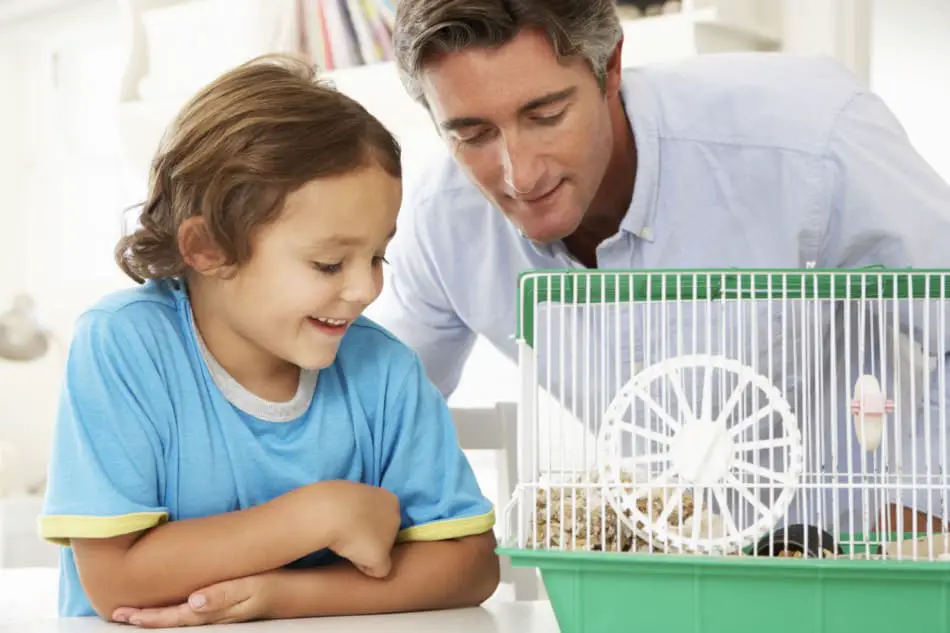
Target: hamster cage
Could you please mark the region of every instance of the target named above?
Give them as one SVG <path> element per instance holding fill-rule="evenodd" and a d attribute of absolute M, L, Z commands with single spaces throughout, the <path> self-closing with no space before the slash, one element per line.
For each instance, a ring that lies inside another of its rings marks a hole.
<path fill-rule="evenodd" d="M 520 276 L 517 332 L 521 386 L 518 485 L 503 514 L 504 534 L 498 550 L 516 566 L 537 567 L 563 633 L 657 632 L 708 633 L 817 633 L 950 630 L 950 557 L 947 406 L 948 297 L 950 272 L 882 269 L 811 270 L 622 271 L 535 271 Z"/>

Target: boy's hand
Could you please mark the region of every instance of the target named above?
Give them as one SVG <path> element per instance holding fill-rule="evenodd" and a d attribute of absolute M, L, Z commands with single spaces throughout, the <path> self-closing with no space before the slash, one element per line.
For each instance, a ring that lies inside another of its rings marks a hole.
<path fill-rule="evenodd" d="M 329 549 L 350 562 L 367 576 L 378 578 L 385 578 L 391 570 L 391 554 L 401 522 L 399 500 L 394 494 L 385 489 L 353 482 L 334 482 L 333 493 L 335 497 L 330 503 L 330 511 L 335 514 L 334 520 L 335 530 Z"/>
<path fill-rule="evenodd" d="M 268 618 L 272 607 L 275 591 L 274 587 L 278 571 L 221 582 L 196 592 L 190 596 L 189 601 L 175 606 L 142 609 L 130 608 L 119 608 L 111 615 L 114 621 L 144 628 L 166 628 L 243 622 Z"/>

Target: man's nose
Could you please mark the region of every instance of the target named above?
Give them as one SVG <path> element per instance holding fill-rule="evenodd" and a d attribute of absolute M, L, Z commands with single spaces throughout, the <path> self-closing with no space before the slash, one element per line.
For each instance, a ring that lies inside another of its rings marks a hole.
<path fill-rule="evenodd" d="M 537 190 L 542 183 L 544 172 L 543 164 L 538 153 L 533 150 L 528 142 L 522 138 L 514 137 L 505 139 L 501 151 L 501 158 L 506 194 L 516 198 L 529 198 L 533 195 L 543 193 Z"/>

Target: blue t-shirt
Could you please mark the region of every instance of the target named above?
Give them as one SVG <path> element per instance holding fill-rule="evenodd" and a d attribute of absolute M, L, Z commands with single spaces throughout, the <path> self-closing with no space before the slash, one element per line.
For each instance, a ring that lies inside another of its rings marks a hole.
<path fill-rule="evenodd" d="M 350 480 L 385 487 L 400 498 L 402 516 L 400 541 L 456 538 L 492 530 L 495 510 L 481 493 L 470 465 L 460 449 L 446 402 L 427 377 L 416 355 L 385 330 L 363 317 L 351 325 L 331 366 L 311 375 L 304 371 L 297 395 L 287 403 L 269 403 L 242 389 L 208 354 L 195 327 L 186 291 L 174 282 L 164 280 L 110 295 L 79 317 L 69 354 L 54 438 L 44 510 L 40 522 L 41 537 L 62 545 L 59 614 L 64 617 L 95 615 L 80 583 L 69 538 L 104 538 L 151 528 L 164 522 L 201 517 L 248 508 L 315 481 Z M 311 566 L 335 559 L 328 552 L 315 552 L 294 565 Z"/>

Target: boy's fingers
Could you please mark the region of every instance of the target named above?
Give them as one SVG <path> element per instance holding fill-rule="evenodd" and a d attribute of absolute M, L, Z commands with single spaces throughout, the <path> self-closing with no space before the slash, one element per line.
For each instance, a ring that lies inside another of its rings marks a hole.
<path fill-rule="evenodd" d="M 229 609 L 251 598 L 251 583 L 242 578 L 216 584 L 191 594 L 188 603 L 195 612 L 206 613 Z"/>
<path fill-rule="evenodd" d="M 122 607 L 116 609 L 112 614 L 111 618 L 114 622 L 123 623 L 128 623 L 129 617 L 134 613 L 138 611 L 137 609 Z"/>
<path fill-rule="evenodd" d="M 134 625 L 143 628 L 167 628 L 198 625 L 204 623 L 201 616 L 193 612 L 187 604 L 182 604 L 177 606 L 160 608 L 136 609 L 117 609 L 113 616 L 113 620 Z"/>
<path fill-rule="evenodd" d="M 186 603 L 168 607 L 140 609 L 130 608 L 119 608 L 113 612 L 112 619 L 117 622 L 130 624 L 143 628 L 165 628 L 193 626 L 240 618 L 243 611 L 241 605 L 251 597 L 251 584 L 244 578 L 220 583 L 201 590 L 191 595 Z"/>

